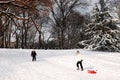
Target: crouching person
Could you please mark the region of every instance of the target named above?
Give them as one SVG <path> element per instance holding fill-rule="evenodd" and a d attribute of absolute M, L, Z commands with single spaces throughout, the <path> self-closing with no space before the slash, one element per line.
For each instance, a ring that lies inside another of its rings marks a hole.
<path fill-rule="evenodd" d="M 83 67 L 82 63 L 83 61 L 81 53 L 78 51 L 77 51 L 76 55 L 77 53 L 77 60 L 76 67 L 77 65 L 77 69 L 78 71 L 80 66 L 81 67 L 81 71 L 83 71 Z"/>

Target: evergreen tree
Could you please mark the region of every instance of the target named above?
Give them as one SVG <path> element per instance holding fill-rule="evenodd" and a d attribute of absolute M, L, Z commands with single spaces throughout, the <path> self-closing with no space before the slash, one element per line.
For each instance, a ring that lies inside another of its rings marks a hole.
<path fill-rule="evenodd" d="M 119 24 L 120 26 L 120 23 L 118 23 L 118 19 L 113 18 L 105 4 L 104 0 L 99 0 L 99 4 L 96 4 L 94 8 L 93 9 L 93 14 L 91 18 L 92 22 L 91 20 L 92 23 L 90 23 L 87 25 L 87 29 L 85 34 L 90 37 L 86 40 L 80 41 L 78 45 L 79 46 L 84 46 L 84 48 L 94 50 L 107 51 L 116 52 L 120 52 L 120 30 L 118 26 Z"/>

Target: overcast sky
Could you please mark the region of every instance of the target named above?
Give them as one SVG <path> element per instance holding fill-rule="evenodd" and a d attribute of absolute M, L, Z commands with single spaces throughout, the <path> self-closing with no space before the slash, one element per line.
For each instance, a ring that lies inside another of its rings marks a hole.
<path fill-rule="evenodd" d="M 81 8 L 77 8 L 77 12 L 78 10 L 81 14 L 85 14 L 86 12 L 90 12 L 93 8 L 95 4 L 96 3 L 100 0 L 87 0 L 87 1 L 89 5 L 90 6 L 85 7 L 87 6 Z"/>

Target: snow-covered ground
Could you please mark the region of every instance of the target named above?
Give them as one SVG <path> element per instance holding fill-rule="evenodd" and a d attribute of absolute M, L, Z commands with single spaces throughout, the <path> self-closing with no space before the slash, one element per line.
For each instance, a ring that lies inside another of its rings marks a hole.
<path fill-rule="evenodd" d="M 37 61 L 32 63 L 30 54 L 31 50 L 29 49 L 0 49 L 0 80 L 120 80 L 120 53 L 116 53 L 100 52 L 93 51 L 81 50 L 80 51 L 82 54 L 84 59 L 83 63 L 84 69 L 84 71 L 76 70 L 76 50 L 36 50 L 37 54 Z M 86 71 L 88 70 L 96 70 L 97 72 L 97 74 L 90 74 Z"/>

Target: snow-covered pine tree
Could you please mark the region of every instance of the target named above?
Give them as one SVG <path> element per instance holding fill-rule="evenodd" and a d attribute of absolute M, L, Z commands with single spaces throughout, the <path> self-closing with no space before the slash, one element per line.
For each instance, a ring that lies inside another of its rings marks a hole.
<path fill-rule="evenodd" d="M 117 26 L 120 25 L 119 20 L 115 18 L 111 17 L 114 15 L 111 15 L 104 1 L 105 0 L 99 0 L 99 4 L 96 4 L 94 8 L 93 9 L 93 14 L 91 18 L 91 24 L 90 22 L 87 26 L 87 29 L 85 34 L 90 37 L 86 40 L 80 41 L 78 45 L 79 46 L 84 46 L 85 49 L 95 50 L 104 51 L 116 52 L 120 52 L 120 27 Z"/>

